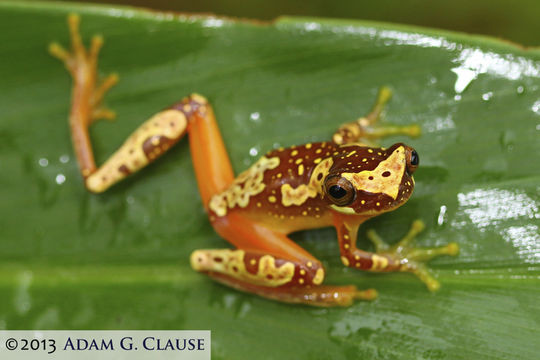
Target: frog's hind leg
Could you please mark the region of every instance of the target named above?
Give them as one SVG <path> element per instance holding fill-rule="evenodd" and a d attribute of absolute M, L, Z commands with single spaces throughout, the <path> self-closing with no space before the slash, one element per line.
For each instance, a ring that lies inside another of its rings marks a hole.
<path fill-rule="evenodd" d="M 93 121 L 100 119 L 112 119 L 116 113 L 100 105 L 106 92 L 118 82 L 118 76 L 112 73 L 99 83 L 97 72 L 97 62 L 100 49 L 103 43 L 103 38 L 99 36 L 94 36 L 91 41 L 90 50 L 85 49 L 79 31 L 79 15 L 71 14 L 67 17 L 71 41 L 71 51 L 67 50 L 57 43 L 50 43 L 49 50 L 51 55 L 61 60 L 73 78 L 72 103 L 69 120 L 74 148 L 82 174 L 85 178 L 96 170 L 94 157 L 88 132 L 88 128 Z"/>
<path fill-rule="evenodd" d="M 197 250 L 191 255 L 191 264 L 194 269 L 207 274 L 211 277 L 220 282 L 240 290 L 253 293 L 271 299 L 292 303 L 302 303 L 315 306 L 350 306 L 356 299 L 371 300 L 377 296 L 376 290 L 371 289 L 360 291 L 355 286 L 321 286 L 325 274 L 321 263 L 314 257 L 292 241 L 285 235 L 274 231 L 251 221 L 238 214 L 233 213 L 215 220 L 213 225 L 218 233 L 236 246 L 236 250 L 223 249 Z"/>
<path fill-rule="evenodd" d="M 73 143 L 87 190 L 97 193 L 105 191 L 114 184 L 144 167 L 164 154 L 189 131 L 193 133 L 190 139 L 194 161 L 204 203 L 215 193 L 224 189 L 234 178 L 231 166 L 215 121 L 212 109 L 204 97 L 194 94 L 180 101 L 169 108 L 159 112 L 146 121 L 129 136 L 121 147 L 100 167 L 96 167 L 88 129 L 92 122 L 100 118 L 114 119 L 115 113 L 101 105 L 104 95 L 118 80 L 117 75 L 113 74 L 98 82 L 97 75 L 97 61 L 99 52 L 104 40 L 97 35 L 92 38 L 89 51 L 84 48 L 79 31 L 80 18 L 76 15 L 72 14 L 67 17 L 71 40 L 71 50 L 67 51 L 57 43 L 53 43 L 48 47 L 51 54 L 63 61 L 73 79 L 73 85 L 70 123 Z"/>
<path fill-rule="evenodd" d="M 393 135 L 406 135 L 412 137 L 420 136 L 421 130 L 418 125 L 400 126 L 387 124 L 383 125 L 378 124 L 385 106 L 392 96 L 391 90 L 386 87 L 381 87 L 378 94 L 377 99 L 371 112 L 367 115 L 352 122 L 346 123 L 339 127 L 339 128 L 333 136 L 333 141 L 339 145 L 360 142 L 369 145 L 375 145 L 373 142 L 380 138 Z"/>
<path fill-rule="evenodd" d="M 195 93 L 168 108 L 155 114 L 141 125 L 128 137 L 120 148 L 98 169 L 87 177 L 85 183 L 89 190 L 95 192 L 101 192 L 133 173 L 143 168 L 163 155 L 190 131 L 193 124 L 208 118 L 214 119 L 212 109 L 205 98 Z M 232 180 L 232 169 L 231 171 L 231 182 Z"/>

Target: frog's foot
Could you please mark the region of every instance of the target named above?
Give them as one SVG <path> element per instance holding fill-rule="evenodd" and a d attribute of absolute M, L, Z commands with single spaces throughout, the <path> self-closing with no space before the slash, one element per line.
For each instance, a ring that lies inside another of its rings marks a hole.
<path fill-rule="evenodd" d="M 430 291 L 437 291 L 440 287 L 439 283 L 432 275 L 424 263 L 435 257 L 443 255 L 447 255 L 454 256 L 458 254 L 459 248 L 457 244 L 453 242 L 441 247 L 425 248 L 417 248 L 412 245 L 414 239 L 425 227 L 424 223 L 420 220 L 413 221 L 413 223 L 407 235 L 395 245 L 390 246 L 379 237 L 374 230 L 368 230 L 367 235 L 374 245 L 376 249 L 376 255 L 373 256 L 384 262 L 386 258 L 387 264 L 382 271 L 397 271 L 410 272 L 416 275 L 420 280 L 424 282 Z"/>
<path fill-rule="evenodd" d="M 323 286 L 324 271 L 320 263 L 313 261 L 301 261 L 286 259 L 268 254 L 260 254 L 244 250 L 210 249 L 208 250 L 197 250 L 191 256 L 191 265 L 193 269 L 206 274 L 218 281 L 239 290 L 256 294 L 263 297 L 289 303 L 302 303 L 314 306 L 349 306 L 356 300 L 372 300 L 377 297 L 377 293 L 373 288 L 361 291 L 354 286 Z"/>
<path fill-rule="evenodd" d="M 394 135 L 406 135 L 412 137 L 418 137 L 421 133 L 421 128 L 417 125 L 402 126 L 392 125 L 379 125 L 378 122 L 381 118 L 386 104 L 390 99 L 392 95 L 391 90 L 387 87 L 381 87 L 378 94 L 375 104 L 371 112 L 367 115 L 352 122 L 343 124 L 333 136 L 333 141 L 338 145 L 357 142 L 360 141 L 368 146 L 376 145 L 376 140 L 383 137 Z"/>
<path fill-rule="evenodd" d="M 94 120 L 103 119 L 111 120 L 115 118 L 115 113 L 111 110 L 102 106 L 102 101 L 108 90 L 118 82 L 118 74 L 112 74 L 98 82 L 97 67 L 99 52 L 103 44 L 103 38 L 97 35 L 92 37 L 90 46 L 88 50 L 84 47 L 79 30 L 80 19 L 78 15 L 71 13 L 68 17 L 68 24 L 71 42 L 71 51 L 67 50 L 58 43 L 54 42 L 49 45 L 49 51 L 51 55 L 62 61 L 74 80 L 73 95 L 73 101 L 71 121 L 77 121 L 82 122 L 85 127 L 89 126 Z"/>

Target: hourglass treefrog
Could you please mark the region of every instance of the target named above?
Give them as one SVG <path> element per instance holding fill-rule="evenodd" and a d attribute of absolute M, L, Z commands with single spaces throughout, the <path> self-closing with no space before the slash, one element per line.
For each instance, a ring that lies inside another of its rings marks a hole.
<path fill-rule="evenodd" d="M 234 288 L 284 302 L 301 303 L 318 306 L 347 306 L 357 299 L 374 299 L 378 293 L 373 289 L 359 290 L 354 286 L 323 285 L 325 270 L 319 260 L 291 240 L 287 235 L 300 230 L 332 226 L 336 227 L 342 263 L 346 266 L 361 270 L 376 272 L 413 272 L 433 291 L 440 285 L 429 273 L 423 262 L 440 255 L 455 255 L 459 249 L 455 243 L 436 248 L 416 248 L 410 245 L 414 237 L 423 227 L 422 221 L 415 221 L 408 235 L 394 246 L 388 246 L 372 231 L 367 235 L 375 244 L 376 252 L 367 252 L 356 247 L 357 231 L 362 223 L 373 217 L 400 207 L 410 198 L 415 184 L 413 175 L 419 164 L 419 154 L 412 148 L 399 142 L 387 148 L 374 146 L 372 141 L 391 134 L 420 135 L 418 126 L 392 127 L 378 124 L 381 112 L 390 95 L 388 88 L 382 88 L 372 111 L 367 116 L 340 126 L 331 141 L 304 144 L 270 151 L 245 171 L 235 177 L 210 104 L 202 95 L 193 94 L 154 115 L 131 134 L 122 146 L 101 167 L 96 167 L 88 131 L 92 122 L 101 118 L 114 118 L 115 114 L 101 105 L 104 95 L 119 79 L 113 74 L 98 82 L 96 60 L 103 41 L 101 37 L 93 37 L 89 49 L 84 49 L 79 32 L 79 16 L 70 14 L 68 21 L 72 43 L 70 52 L 54 42 L 49 48 L 51 54 L 62 60 L 73 78 L 72 102 L 69 120 L 74 147 L 86 188 L 92 192 L 99 193 L 160 157 L 184 136 L 188 134 L 193 164 L 203 205 L 216 232 L 232 244 L 234 249 L 195 250 L 191 256 L 191 266 L 196 270 Z"/>

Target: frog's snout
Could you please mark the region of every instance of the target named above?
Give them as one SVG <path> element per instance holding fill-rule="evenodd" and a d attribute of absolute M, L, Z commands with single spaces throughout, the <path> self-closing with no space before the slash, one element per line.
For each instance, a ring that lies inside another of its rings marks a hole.
<path fill-rule="evenodd" d="M 406 152 L 406 168 L 409 175 L 411 175 L 415 172 L 419 165 L 419 156 L 416 150 L 410 147 L 407 147 Z"/>

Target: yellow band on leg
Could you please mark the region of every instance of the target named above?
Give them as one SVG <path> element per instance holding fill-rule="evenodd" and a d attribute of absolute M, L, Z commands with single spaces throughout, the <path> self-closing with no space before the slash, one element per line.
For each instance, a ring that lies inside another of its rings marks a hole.
<path fill-rule="evenodd" d="M 154 160 L 169 149 L 173 145 L 186 133 L 187 127 L 187 119 L 182 111 L 170 109 L 158 113 L 144 123 L 133 133 L 128 138 L 120 148 L 95 172 L 86 178 L 86 186 L 88 190 L 97 193 L 103 192 L 112 185 L 144 167 Z"/>

